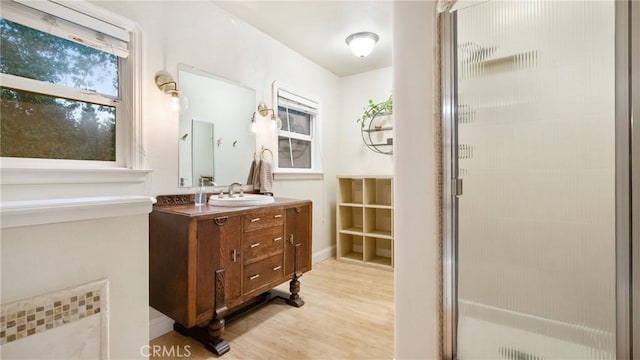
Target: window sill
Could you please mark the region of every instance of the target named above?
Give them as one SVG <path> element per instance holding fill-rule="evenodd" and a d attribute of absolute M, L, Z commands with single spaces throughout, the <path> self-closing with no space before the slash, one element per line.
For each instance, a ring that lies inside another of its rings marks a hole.
<path fill-rule="evenodd" d="M 298 173 L 290 172 L 292 173 L 284 172 L 274 172 L 274 180 L 278 181 L 279 180 L 320 180 L 324 179 L 324 174 L 321 172 L 314 172 Z"/>
<path fill-rule="evenodd" d="M 111 196 L 107 197 L 96 197 L 38 200 L 0 202 L 1 229 L 19 227 L 77 221 L 145 214 L 151 213 L 155 199 L 147 196 Z"/>
<path fill-rule="evenodd" d="M 46 184 L 83 184 L 106 183 L 139 183 L 144 182 L 146 177 L 152 170 L 137 170 L 125 168 L 119 168 L 85 169 L 81 168 L 73 169 L 51 168 L 2 168 L 0 171 L 0 183 L 4 185 Z"/>

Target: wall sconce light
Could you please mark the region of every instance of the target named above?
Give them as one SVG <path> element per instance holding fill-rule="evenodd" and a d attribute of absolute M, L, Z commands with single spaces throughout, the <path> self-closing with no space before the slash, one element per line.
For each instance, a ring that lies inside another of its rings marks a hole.
<path fill-rule="evenodd" d="M 281 119 L 277 116 L 274 110 L 275 109 L 268 108 L 264 103 L 260 103 L 257 108 L 258 112 L 261 116 L 266 117 L 268 116 L 269 112 L 271 112 L 271 118 L 272 122 L 270 123 L 270 127 L 272 130 L 276 130 L 276 129 L 280 130 L 282 127 L 282 123 Z"/>
<path fill-rule="evenodd" d="M 359 32 L 350 35 L 346 38 L 345 43 L 349 46 L 351 50 L 354 55 L 363 58 L 370 54 L 373 48 L 378 41 L 380 37 L 376 34 L 371 32 Z"/>
<path fill-rule="evenodd" d="M 155 76 L 155 82 L 158 88 L 165 94 L 169 96 L 170 109 L 174 111 L 180 111 L 185 110 L 188 106 L 188 100 L 181 91 L 178 90 L 177 84 L 175 80 L 172 75 L 165 71 L 158 71 Z"/>

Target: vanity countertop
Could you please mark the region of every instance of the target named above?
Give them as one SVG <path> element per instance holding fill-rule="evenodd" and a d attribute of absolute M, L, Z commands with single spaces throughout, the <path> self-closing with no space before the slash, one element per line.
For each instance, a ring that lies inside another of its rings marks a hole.
<path fill-rule="evenodd" d="M 232 214 L 243 214 L 263 208 L 268 208 L 289 207 L 298 205 L 302 206 L 310 203 L 310 200 L 306 200 L 283 198 L 278 198 L 276 197 L 274 202 L 269 204 L 252 206 L 232 207 L 215 206 L 206 204 L 206 205 L 197 206 L 192 203 L 187 204 L 165 205 L 155 205 L 153 209 L 155 211 L 170 213 L 192 217 L 211 215 Z"/>

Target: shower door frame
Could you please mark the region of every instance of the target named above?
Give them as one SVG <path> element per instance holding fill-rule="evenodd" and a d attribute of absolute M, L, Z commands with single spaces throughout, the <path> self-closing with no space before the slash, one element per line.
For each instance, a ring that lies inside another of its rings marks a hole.
<path fill-rule="evenodd" d="M 632 359 L 634 354 L 640 358 L 640 311 L 632 312 L 634 308 L 640 310 L 640 21 L 631 21 L 640 18 L 640 3 L 629 0 L 616 0 L 615 8 L 615 105 L 616 227 L 616 359 Z M 457 125 L 456 116 L 457 100 L 456 31 L 457 13 L 453 11 L 439 14 L 440 37 L 441 115 L 443 158 L 442 205 L 443 257 L 442 261 L 443 281 L 442 354 L 444 359 L 457 359 L 457 296 L 458 194 L 462 194 L 462 184 L 458 182 Z"/>
<path fill-rule="evenodd" d="M 630 101 L 630 157 L 631 177 L 630 181 L 631 191 L 631 232 L 630 236 L 631 256 L 631 309 L 637 309 L 631 312 L 631 337 L 630 352 L 636 356 L 640 355 L 640 2 L 631 1 L 629 5 L 630 37 L 629 42 L 631 63 L 629 71 L 630 75 L 629 97 Z"/>

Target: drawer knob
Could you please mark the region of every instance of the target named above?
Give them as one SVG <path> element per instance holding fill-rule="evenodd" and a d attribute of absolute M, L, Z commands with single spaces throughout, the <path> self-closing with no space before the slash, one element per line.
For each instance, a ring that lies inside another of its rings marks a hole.
<path fill-rule="evenodd" d="M 272 240 L 275 242 L 280 241 L 284 238 L 280 237 L 277 237 Z"/>
<path fill-rule="evenodd" d="M 260 243 L 254 243 L 250 245 L 250 248 L 255 248 L 261 245 L 260 244 Z"/>
<path fill-rule="evenodd" d="M 258 274 L 256 274 L 251 276 L 248 278 L 251 280 L 253 280 L 257 279 L 261 276 Z"/>
<path fill-rule="evenodd" d="M 273 270 L 274 271 L 275 271 L 279 270 L 283 267 L 279 265 L 279 266 L 274 267 Z"/>
<path fill-rule="evenodd" d="M 261 218 L 257 217 L 259 218 L 254 218 L 249 221 L 253 223 L 256 222 L 257 222 L 261 220 Z"/>
<path fill-rule="evenodd" d="M 278 214 L 274 215 L 274 218 L 281 218 L 284 216 L 281 214 Z"/>

